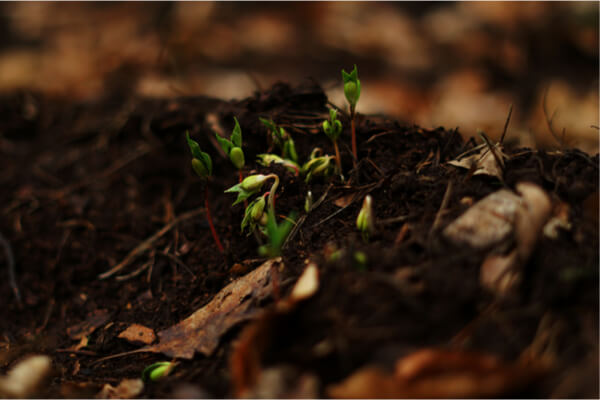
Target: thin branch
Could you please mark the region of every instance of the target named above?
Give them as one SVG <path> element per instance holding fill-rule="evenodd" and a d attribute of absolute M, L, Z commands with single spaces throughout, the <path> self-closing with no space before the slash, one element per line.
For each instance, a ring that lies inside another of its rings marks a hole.
<path fill-rule="evenodd" d="M 118 264 L 114 267 L 98 276 L 99 279 L 105 279 L 110 277 L 124 268 L 146 251 L 151 248 L 154 243 L 161 237 L 168 232 L 179 223 L 195 217 L 199 215 L 205 211 L 205 207 L 201 207 L 183 214 L 171 221 L 153 235 L 137 246 Z"/>
<path fill-rule="evenodd" d="M 499 143 L 502 144 L 503 144 L 504 139 L 507 132 L 507 130 L 511 117 L 513 108 L 513 104 L 510 104 L 508 115 L 504 126 L 503 132 L 500 139 Z"/>
<path fill-rule="evenodd" d="M 19 307 L 22 307 L 22 302 L 20 292 L 17 283 L 16 278 L 15 265 L 15 261 L 11 246 L 7 239 L 0 232 L 0 243 L 4 249 L 8 270 L 9 279 L 9 283 L 17 301 Z"/>

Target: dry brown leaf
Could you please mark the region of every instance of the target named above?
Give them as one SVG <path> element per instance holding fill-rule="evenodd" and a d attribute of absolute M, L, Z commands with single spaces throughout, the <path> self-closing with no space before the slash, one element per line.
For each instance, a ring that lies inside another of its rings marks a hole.
<path fill-rule="evenodd" d="M 486 145 L 481 145 L 479 151 L 463 157 L 459 156 L 456 160 L 449 161 L 448 164 L 461 168 L 470 169 L 475 165 L 475 170 L 473 175 L 485 175 L 494 176 L 502 179 L 503 174 L 502 167 L 498 165 L 498 163 L 492 152 Z M 499 142 L 493 146 L 495 152 L 499 159 L 503 162 L 508 158 L 503 151 L 503 147 Z"/>
<path fill-rule="evenodd" d="M 133 324 L 119 334 L 118 337 L 126 340 L 134 344 L 144 344 L 149 345 L 156 340 L 156 336 L 154 332 L 151 328 L 138 324 Z"/>
<path fill-rule="evenodd" d="M 499 397 L 516 392 L 524 388 L 542 376 L 543 368 L 536 365 L 525 365 L 521 362 L 505 363 L 490 355 L 470 352 L 430 349 L 425 349 L 409 355 L 397 361 L 395 374 L 391 374 L 373 366 L 364 367 L 340 383 L 329 386 L 325 391 L 329 396 L 335 398 L 464 398 Z"/>
<path fill-rule="evenodd" d="M 355 198 L 355 193 L 344 196 L 343 196 L 333 201 L 334 204 L 338 207 L 343 208 L 347 206 L 353 202 Z"/>
<path fill-rule="evenodd" d="M 76 340 L 81 340 L 84 336 L 88 336 L 90 334 L 96 329 L 102 325 L 108 320 L 110 315 L 108 310 L 102 309 L 98 309 L 92 313 L 82 322 L 72 326 L 66 329 L 66 331 L 70 338 Z"/>
<path fill-rule="evenodd" d="M 271 338 L 277 331 L 276 327 L 282 317 L 284 317 L 295 308 L 297 304 L 313 295 L 318 289 L 318 267 L 313 263 L 309 263 L 293 288 L 290 296 L 275 303 L 273 307 L 267 310 L 256 320 L 244 328 L 234 346 L 229 361 L 232 384 L 234 388 L 233 392 L 236 397 L 245 397 L 251 394 L 260 380 L 262 372 L 261 363 L 261 356 L 266 349 Z M 301 387 L 297 387 L 297 391 L 301 391 Z"/>
<path fill-rule="evenodd" d="M 0 397 L 5 398 L 27 398 L 34 397 L 37 390 L 50 373 L 51 367 L 51 360 L 48 356 L 42 355 L 31 356 L 21 361 L 12 368 L 8 372 L 5 376 L 0 376 Z"/>
<path fill-rule="evenodd" d="M 144 388 L 144 382 L 140 379 L 123 379 L 116 388 L 109 384 L 105 384 L 101 391 L 94 397 L 102 399 L 124 399 L 135 398 L 141 394 Z"/>
<path fill-rule="evenodd" d="M 156 344 L 142 348 L 139 352 L 155 352 L 164 354 L 171 357 L 190 359 L 194 357 L 195 352 L 200 352 L 207 356 L 211 355 L 218 345 L 221 336 L 236 324 L 253 316 L 256 304 L 270 295 L 272 291 L 271 279 L 271 268 L 275 265 L 281 263 L 281 259 L 277 258 L 266 262 L 253 271 L 229 284 L 213 297 L 212 301 L 179 323 L 158 333 L 160 341 Z"/>

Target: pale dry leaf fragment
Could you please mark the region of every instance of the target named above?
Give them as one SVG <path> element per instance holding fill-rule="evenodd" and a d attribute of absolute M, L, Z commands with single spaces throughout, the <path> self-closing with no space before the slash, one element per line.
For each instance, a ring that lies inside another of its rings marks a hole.
<path fill-rule="evenodd" d="M 509 238 L 513 231 L 513 227 L 517 212 L 521 204 L 521 198 L 509 190 L 503 189 L 490 194 L 476 203 L 443 230 L 443 235 L 456 244 L 466 244 L 477 249 L 484 249 L 489 248 L 502 242 Z"/>
<path fill-rule="evenodd" d="M 115 387 L 109 384 L 105 384 L 101 390 L 96 394 L 95 398 L 104 399 L 127 399 L 134 398 L 140 395 L 144 388 L 144 382 L 140 379 L 123 379 L 119 384 L 119 385 Z"/>
<path fill-rule="evenodd" d="M 470 169 L 474 167 L 475 169 L 473 175 L 483 175 L 494 176 L 500 179 L 502 179 L 503 174 L 502 165 L 498 165 L 496 158 L 490 149 L 485 145 L 480 145 L 475 153 L 461 157 L 460 155 L 457 159 L 449 161 L 448 164 L 461 168 Z M 503 150 L 503 146 L 499 143 L 494 145 L 494 151 L 502 164 L 508 157 Z"/>
<path fill-rule="evenodd" d="M 153 352 L 162 353 L 168 356 L 189 359 L 194 357 L 196 351 L 209 357 L 217 347 L 221 336 L 236 324 L 253 317 L 256 313 L 256 307 L 261 301 L 271 295 L 273 285 L 271 283 L 271 268 L 281 263 L 281 257 L 267 261 L 253 271 L 233 281 L 214 296 L 213 300 L 177 324 L 158 333 L 160 343 L 142 348 L 139 352 Z"/>
<path fill-rule="evenodd" d="M 518 208 L 515 224 L 515 231 L 517 251 L 520 261 L 525 264 L 533 250 L 543 228 L 551 213 L 552 205 L 549 197 L 543 189 L 532 183 L 525 182 L 516 184 L 516 189 L 523 199 L 522 206 Z"/>
<path fill-rule="evenodd" d="M 118 338 L 124 339 L 133 344 L 144 344 L 149 345 L 156 340 L 156 336 L 154 332 L 151 328 L 138 324 L 132 324 L 118 335 Z"/>
<path fill-rule="evenodd" d="M 518 266 L 517 250 L 514 250 L 506 255 L 502 255 L 492 254 L 487 257 L 482 264 L 480 270 L 480 282 L 483 287 L 497 294 L 502 295 L 507 294 L 513 288 L 521 282 L 521 272 Z"/>
<path fill-rule="evenodd" d="M 37 390 L 49 375 L 51 368 L 51 360 L 48 356 L 42 355 L 35 355 L 27 358 L 21 361 L 11 369 L 8 372 L 5 376 L 0 377 L 0 397 L 11 398 L 27 398 L 34 397 Z"/>
<path fill-rule="evenodd" d="M 315 263 L 309 263 L 296 283 L 290 295 L 291 300 L 298 301 L 306 299 L 312 296 L 318 290 L 319 284 L 318 270 Z"/>

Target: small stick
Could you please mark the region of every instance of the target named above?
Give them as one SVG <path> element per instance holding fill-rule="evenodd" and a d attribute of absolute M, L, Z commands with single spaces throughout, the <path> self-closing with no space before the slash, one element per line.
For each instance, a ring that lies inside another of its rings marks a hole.
<path fill-rule="evenodd" d="M 514 105 L 510 104 L 508 115 L 504 126 L 503 132 L 500 139 L 499 143 L 502 144 L 504 140 L 511 117 L 513 108 L 513 106 Z"/>
<path fill-rule="evenodd" d="M 453 186 L 453 182 L 451 179 L 448 183 L 442 202 L 438 211 L 431 229 L 430 234 L 435 231 L 438 227 L 441 221 L 441 216 L 443 212 L 446 208 L 448 204 L 452 192 Z"/>
<path fill-rule="evenodd" d="M 15 264 L 14 256 L 10 244 L 6 238 L 0 232 L 0 243 L 4 248 L 8 270 L 9 279 L 9 283 L 17 301 L 19 308 L 23 306 L 19 289 L 17 283 L 16 279 Z"/>
<path fill-rule="evenodd" d="M 161 237 L 179 223 L 197 216 L 204 212 L 206 208 L 202 207 L 185 213 L 174 219 L 153 235 L 137 246 L 118 264 L 111 269 L 99 275 L 97 279 L 105 279 L 110 277 L 124 268 L 147 250 Z"/>

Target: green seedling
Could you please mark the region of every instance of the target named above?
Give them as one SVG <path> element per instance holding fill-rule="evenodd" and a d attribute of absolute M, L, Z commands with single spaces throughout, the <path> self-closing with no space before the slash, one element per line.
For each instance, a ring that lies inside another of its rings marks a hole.
<path fill-rule="evenodd" d="M 267 128 L 271 134 L 271 137 L 274 143 L 281 149 L 283 158 L 288 159 L 296 163 L 298 162 L 298 157 L 296 151 L 294 142 L 291 136 L 281 127 L 277 127 L 275 123 L 271 120 L 269 120 L 262 118 L 258 118 Z"/>
<path fill-rule="evenodd" d="M 272 258 L 280 256 L 282 247 L 286 239 L 295 223 L 296 212 L 292 212 L 285 220 L 282 224 L 277 224 L 274 209 L 269 207 L 268 211 L 266 229 L 266 233 L 269 239 L 269 243 L 259 247 L 258 251 L 261 256 Z"/>
<path fill-rule="evenodd" d="M 157 362 L 145 368 L 142 373 L 142 380 L 145 382 L 151 381 L 154 382 L 164 378 L 169 375 L 172 370 L 173 370 L 177 363 L 173 362 Z"/>
<path fill-rule="evenodd" d="M 213 223 L 210 211 L 210 207 L 208 193 L 208 186 L 206 183 L 212 175 L 212 161 L 210 155 L 201 151 L 199 144 L 189 137 L 189 132 L 186 131 L 186 137 L 188 145 L 192 154 L 191 164 L 193 169 L 200 178 L 205 181 L 204 190 L 206 217 L 214 240 L 220 252 L 223 253 L 224 249 L 221 243 Z"/>
<path fill-rule="evenodd" d="M 240 183 L 242 180 L 242 169 L 245 164 L 245 159 L 244 154 L 242 148 L 242 132 L 238 121 L 236 117 L 234 117 L 235 125 L 229 140 L 220 136 L 216 132 L 215 135 L 217 140 L 219 144 L 223 150 L 227 155 L 232 163 L 239 172 Z"/>
<path fill-rule="evenodd" d="M 272 178 L 276 179 L 276 183 L 278 184 L 279 180 L 278 176 L 274 174 L 265 175 L 261 174 L 257 174 L 255 175 L 251 175 L 245 178 L 242 182 L 235 185 L 225 191 L 225 193 L 238 193 L 238 196 L 236 200 L 232 205 L 235 205 L 247 199 L 261 190 L 263 185 L 267 180 Z M 275 184 L 275 189 L 277 186 Z"/>
<path fill-rule="evenodd" d="M 243 232 L 247 226 L 249 229 L 248 236 L 256 229 L 257 225 L 266 226 L 267 222 L 267 214 L 264 212 L 266 203 L 265 197 L 268 195 L 268 192 L 254 200 L 246 207 L 244 217 L 241 224 L 241 231 Z"/>
<path fill-rule="evenodd" d="M 362 206 L 357 218 L 356 223 L 357 228 L 361 233 L 364 241 L 368 242 L 369 238 L 374 232 L 374 217 L 372 207 L 372 199 L 370 195 L 368 195 L 364 198 Z"/>
<path fill-rule="evenodd" d="M 356 269 L 360 271 L 366 271 L 368 259 L 365 253 L 361 251 L 355 251 L 353 255 L 355 266 Z"/>
<path fill-rule="evenodd" d="M 304 208 L 307 213 L 311 211 L 314 202 L 312 192 L 309 190 L 307 193 L 305 200 Z"/>
<path fill-rule="evenodd" d="M 258 160 L 257 161 L 260 165 L 267 166 L 271 165 L 273 163 L 280 164 L 287 168 L 291 172 L 293 172 L 297 177 L 299 174 L 299 166 L 294 162 L 290 160 L 282 158 L 274 154 L 261 154 L 257 155 Z"/>
<path fill-rule="evenodd" d="M 342 70 L 342 75 L 344 87 L 344 94 L 349 104 L 351 124 L 352 146 L 352 150 L 355 164 L 356 164 L 357 156 L 356 136 L 355 127 L 356 105 L 360 97 L 361 87 L 356 64 L 350 73 L 346 73 L 345 70 Z"/>
<path fill-rule="evenodd" d="M 321 155 L 321 148 L 315 148 L 311 153 L 309 160 L 302 167 L 301 171 L 305 176 L 305 182 L 309 182 L 312 178 L 312 177 L 319 176 L 327 177 L 331 174 L 333 169 L 333 165 L 330 161 L 335 157 L 327 155 Z"/>
<path fill-rule="evenodd" d="M 340 174 L 342 173 L 341 160 L 338 146 L 337 141 L 342 131 L 342 126 L 341 122 L 337 118 L 337 112 L 334 108 L 329 110 L 330 119 L 323 122 L 323 129 L 325 133 L 333 143 L 335 151 L 336 157 L 336 163 Z"/>

